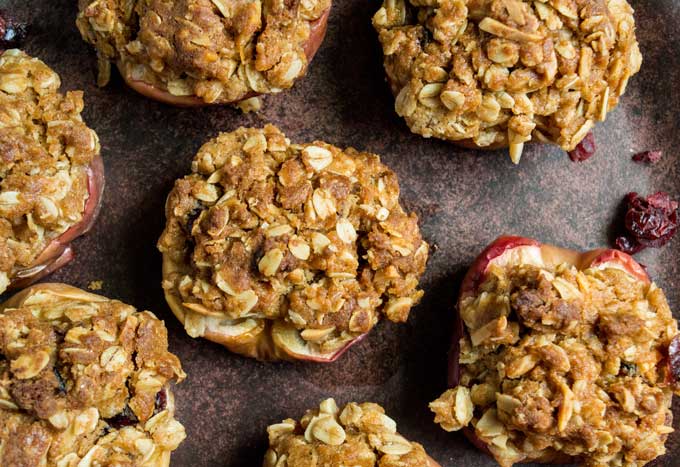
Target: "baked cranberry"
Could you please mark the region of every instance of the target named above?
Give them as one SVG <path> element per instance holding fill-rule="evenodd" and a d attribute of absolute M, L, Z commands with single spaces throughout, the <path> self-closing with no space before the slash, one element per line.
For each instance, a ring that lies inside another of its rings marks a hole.
<path fill-rule="evenodd" d="M 127 404 L 122 412 L 106 420 L 109 426 L 115 429 L 118 429 L 138 424 L 138 420 L 136 416 Z"/>
<path fill-rule="evenodd" d="M 26 36 L 27 27 L 26 24 L 16 21 L 9 16 L 5 11 L 0 11 L 0 49 L 16 48 L 21 46 Z"/>
<path fill-rule="evenodd" d="M 655 150 L 653 151 L 646 151 L 635 154 L 632 158 L 633 161 L 638 162 L 652 164 L 656 164 L 661 160 L 663 153 L 659 150 Z"/>
<path fill-rule="evenodd" d="M 680 382 L 680 335 L 673 337 L 668 349 L 670 369 L 673 379 L 674 383 Z"/>
<path fill-rule="evenodd" d="M 166 409 L 167 407 L 167 393 L 165 389 L 161 389 L 157 394 L 156 396 L 155 403 L 155 408 L 154 413 L 157 413 L 162 411 Z"/>
<path fill-rule="evenodd" d="M 625 226 L 626 234 L 616 239 L 616 247 L 622 251 L 631 254 L 636 253 L 647 247 L 660 247 L 666 244 L 676 232 L 679 224 L 678 215 L 678 202 L 671 200 L 669 195 L 662 191 L 645 198 L 635 193 L 629 193 L 626 198 L 626 205 Z"/>
<path fill-rule="evenodd" d="M 587 160 L 593 156 L 596 151 L 596 147 L 594 135 L 591 131 L 586 136 L 573 151 L 569 152 L 570 159 L 574 162 L 582 162 Z"/>

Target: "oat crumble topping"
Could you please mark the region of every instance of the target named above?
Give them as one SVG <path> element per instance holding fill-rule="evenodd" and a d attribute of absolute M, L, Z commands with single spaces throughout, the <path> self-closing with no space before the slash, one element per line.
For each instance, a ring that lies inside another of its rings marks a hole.
<path fill-rule="evenodd" d="M 131 306 L 61 284 L 44 284 L 26 290 L 0 307 L 0 465 L 63 467 L 113 466 L 168 467 L 170 454 L 185 437 L 184 427 L 174 419 L 174 405 L 167 383 L 185 378 L 178 359 L 167 350 L 167 332 L 164 324 L 148 311 L 138 312 Z"/>
<path fill-rule="evenodd" d="M 386 415 L 383 408 L 373 403 L 348 403 L 341 411 L 333 399 L 327 399 L 321 403 L 319 410 L 309 410 L 299 422 L 289 419 L 267 427 L 270 447 L 265 456 L 264 467 L 313 467 L 323 465 L 362 467 L 433 467 L 438 465 L 428 457 L 421 444 L 410 442 L 398 433 L 396 422 Z"/>
<path fill-rule="evenodd" d="M 59 94 L 60 80 L 57 74 L 41 61 L 15 49 L 6 51 L 0 57 L 0 293 L 4 292 L 16 275 L 34 266 L 41 266 L 34 263 L 50 242 L 81 221 L 88 196 L 88 168 L 100 151 L 97 135 L 85 125 L 80 115 L 83 108 L 83 92 L 71 91 L 64 94 Z"/>
<path fill-rule="evenodd" d="M 168 92 L 175 96 L 196 96 L 208 103 L 225 103 L 238 101 L 256 94 L 275 93 L 291 87 L 294 81 L 306 73 L 309 59 L 305 49 L 312 27 L 330 8 L 331 0 L 177 0 L 172 2 L 161 0 L 79 0 L 79 12 L 77 24 L 83 38 L 97 49 L 99 64 L 99 84 L 103 86 L 109 81 L 111 62 L 116 63 L 123 75 L 133 80 L 141 81 Z"/>
<path fill-rule="evenodd" d="M 633 9 L 625 0 L 385 0 L 373 19 L 384 52 L 387 77 L 396 98 L 395 108 L 414 133 L 460 142 L 482 148 L 509 146 L 513 162 L 519 162 L 524 143 L 532 140 L 557 144 L 567 151 L 572 151 L 598 121 L 603 121 L 625 91 L 629 78 L 639 71 L 642 59 L 636 39 Z"/>
<path fill-rule="evenodd" d="M 286 358 L 279 337 L 286 334 L 316 355 L 334 352 L 372 329 L 382 315 L 395 322 L 404 322 L 423 293 L 417 286 L 428 256 L 428 246 L 420 236 L 416 214 L 406 214 L 399 203 L 399 188 L 396 175 L 381 163 L 377 155 L 332 146 L 326 143 L 292 144 L 276 127 L 269 125 L 262 129 L 241 129 L 220 135 L 203 146 L 193 160 L 191 174 L 177 181 L 166 203 L 167 225 L 157 245 L 164 256 L 164 289 L 173 309 L 192 337 L 233 334 L 235 327 L 259 340 L 260 349 L 231 349 L 258 358 Z"/>
<path fill-rule="evenodd" d="M 451 432 L 469 426 L 504 467 L 554 454 L 573 456 L 585 466 L 642 466 L 665 452 L 664 443 L 672 428 L 671 398 L 680 388 L 673 380 L 668 363 L 668 347 L 679 332 L 662 290 L 617 268 L 577 270 L 564 264 L 551 271 L 530 264 L 506 268 L 495 265 L 477 294 L 463 299 L 460 308 L 465 330 L 460 353 L 461 374 L 459 386 L 447 391 L 430 406 L 442 428 Z"/>

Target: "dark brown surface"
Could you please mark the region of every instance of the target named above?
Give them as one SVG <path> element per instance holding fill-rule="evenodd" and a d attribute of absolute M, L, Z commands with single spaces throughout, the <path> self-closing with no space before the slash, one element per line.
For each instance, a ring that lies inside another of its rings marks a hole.
<path fill-rule="evenodd" d="M 77 260 L 49 278 L 85 288 L 92 279 L 105 281 L 101 293 L 156 312 L 169 325 L 171 350 L 180 357 L 189 378 L 176 388 L 178 418 L 185 424 L 189 436 L 173 457 L 173 466 L 260 466 L 266 445 L 265 426 L 288 416 L 297 417 L 329 395 L 341 401 L 375 401 L 384 405 L 407 437 L 420 442 L 443 467 L 496 465 L 471 447 L 460 434 L 447 434 L 434 425 L 426 404 L 438 396 L 446 387 L 446 359 L 454 298 L 465 268 L 482 248 L 500 233 L 513 233 L 572 248 L 589 249 L 607 244 L 617 207 L 627 191 L 651 192 L 664 189 L 679 197 L 680 165 L 675 146 L 680 140 L 680 33 L 680 3 L 675 0 L 634 1 L 645 62 L 642 73 L 633 79 L 621 106 L 596 131 L 598 154 L 586 163 L 574 164 L 558 149 L 535 145 L 528 147 L 519 168 L 512 165 L 505 152 L 476 152 L 412 135 L 393 111 L 393 100 L 384 81 L 379 50 L 369 21 L 379 2 L 362 0 L 336 0 L 327 37 L 309 73 L 291 92 L 267 98 L 260 115 L 243 115 L 229 108 L 175 109 L 146 100 L 125 87 L 117 77 L 106 89 L 95 88 L 96 63 L 93 52 L 82 42 L 74 25 L 76 0 L 0 0 L 0 6 L 32 22 L 26 51 L 41 58 L 61 74 L 66 89 L 85 89 L 87 123 L 100 135 L 107 172 L 107 185 L 101 217 L 88 237 L 75 241 Z M 220 130 L 274 122 L 294 141 L 321 139 L 339 146 L 352 146 L 378 153 L 400 176 L 403 202 L 421 215 L 424 235 L 436 247 L 423 282 L 427 294 L 405 326 L 381 323 L 369 337 L 334 364 L 264 364 L 232 355 L 217 345 L 187 337 L 165 305 L 160 284 L 160 255 L 154 246 L 163 226 L 163 202 L 174 180 L 186 173 L 197 147 Z M 667 293 L 672 307 L 680 312 L 680 241 L 678 237 L 662 250 L 649 250 L 637 256 Z M 631 154 L 650 149 L 664 149 L 665 158 L 651 168 L 631 162 Z M 671 454 L 656 462 L 656 466 L 677 466 L 680 458 L 680 434 L 672 434 L 667 445 Z M 680 403 L 675 402 L 676 419 L 680 417 Z"/>

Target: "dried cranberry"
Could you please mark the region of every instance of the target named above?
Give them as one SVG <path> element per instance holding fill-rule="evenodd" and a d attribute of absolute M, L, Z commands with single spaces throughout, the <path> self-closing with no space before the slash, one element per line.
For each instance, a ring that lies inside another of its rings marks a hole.
<path fill-rule="evenodd" d="M 53 372 L 57 380 L 58 384 L 58 392 L 61 394 L 66 394 L 67 391 L 66 384 L 61 374 L 56 366 L 53 368 Z"/>
<path fill-rule="evenodd" d="M 167 394 L 165 389 L 161 389 L 156 395 L 155 402 L 155 408 L 154 413 L 157 413 L 162 411 L 166 409 L 167 407 Z"/>
<path fill-rule="evenodd" d="M 668 349 L 669 359 L 669 364 L 674 383 L 680 382 L 680 336 L 675 336 L 672 340 L 670 344 Z"/>
<path fill-rule="evenodd" d="M 626 198 L 626 207 L 625 224 L 626 234 L 616 239 L 616 247 L 622 251 L 631 254 L 637 253 L 645 248 L 652 247 L 658 248 L 664 245 L 673 237 L 679 227 L 678 210 L 678 202 L 671 200 L 668 194 L 663 192 L 659 192 L 646 198 L 640 196 L 636 193 L 629 193 Z"/>
<path fill-rule="evenodd" d="M 632 160 L 636 162 L 646 163 L 650 164 L 654 164 L 658 163 L 661 159 L 663 154 L 659 149 L 654 151 L 646 151 L 633 155 Z"/>
<path fill-rule="evenodd" d="M 573 151 L 569 152 L 570 159 L 574 162 L 582 162 L 587 160 L 593 156 L 596 151 L 596 147 L 594 135 L 591 131 L 586 136 L 578 145 Z"/>
<path fill-rule="evenodd" d="M 122 412 L 106 420 L 109 426 L 113 428 L 118 429 L 138 424 L 138 420 L 136 416 L 127 404 Z"/>
<path fill-rule="evenodd" d="M 15 48 L 20 47 L 25 39 L 27 30 L 26 24 L 14 20 L 4 11 L 0 11 L 0 49 Z"/>

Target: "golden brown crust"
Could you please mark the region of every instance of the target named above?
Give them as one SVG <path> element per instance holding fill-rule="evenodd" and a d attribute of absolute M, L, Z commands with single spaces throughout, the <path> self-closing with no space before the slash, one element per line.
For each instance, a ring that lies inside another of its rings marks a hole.
<path fill-rule="evenodd" d="M 607 257 L 608 251 L 597 251 L 585 255 L 535 244 L 521 247 L 488 265 L 487 275 L 476 291 L 462 295 L 459 314 L 466 325 L 459 358 L 462 371 L 456 386 L 430 405 L 438 422 L 447 432 L 462 429 L 475 445 L 490 452 L 502 466 L 507 467 L 519 462 L 567 463 L 577 459 L 585 465 L 617 465 L 615 459 L 625 458 L 627 465 L 642 466 L 665 452 L 664 443 L 672 428 L 670 406 L 673 388 L 664 355 L 678 330 L 662 291 L 620 258 Z M 566 263 L 552 264 L 558 258 L 566 258 Z"/>
<path fill-rule="evenodd" d="M 110 63 L 115 62 L 127 83 L 141 93 L 162 102 L 182 106 L 234 103 L 260 94 L 275 93 L 292 86 L 295 80 L 304 75 L 324 36 L 331 4 L 330 0 L 313 0 L 309 2 L 274 0 L 243 1 L 203 0 L 183 0 L 169 4 L 158 0 L 138 0 L 134 2 L 81 0 L 77 23 L 83 38 L 97 47 L 100 66 L 100 85 L 106 84 L 110 71 Z"/>
<path fill-rule="evenodd" d="M 438 463 L 428 456 L 421 445 L 407 440 L 397 432 L 396 422 L 387 416 L 383 408 L 373 403 L 349 403 L 341 410 L 332 398 L 321 402 L 319 409 L 308 411 L 299 422 L 292 419 L 287 419 L 280 423 L 268 427 L 269 441 L 269 449 L 265 456 L 264 467 L 274 467 L 282 464 L 291 467 L 313 467 L 319 465 L 345 465 L 355 467 L 440 467 Z"/>
<path fill-rule="evenodd" d="M 557 144 L 567 151 L 574 149 L 598 120 L 602 122 L 624 92 L 629 78 L 640 70 L 641 57 L 634 31 L 633 10 L 625 0 L 591 0 L 579 2 L 556 0 L 533 2 L 525 0 L 386 0 L 372 19 L 385 54 L 385 67 L 390 85 L 396 98 L 395 107 L 414 133 L 463 143 L 467 147 L 492 148 L 510 146 L 512 159 L 518 162 L 523 144 L 533 140 Z"/>
<path fill-rule="evenodd" d="M 80 114 L 84 106 L 82 91 L 72 91 L 63 95 L 59 93 L 60 79 L 46 64 L 17 50 L 7 50 L 0 57 L 0 146 L 0 294 L 16 279 L 22 279 L 49 265 L 49 261 L 61 255 L 65 245 L 55 245 L 54 249 L 47 248 L 65 233 L 96 216 L 96 205 L 90 209 L 89 219 L 85 219 L 85 212 L 89 201 L 96 198 L 97 205 L 103 179 L 91 197 L 90 188 L 90 176 L 92 164 L 101 163 L 99 142 L 95 133 L 84 124 Z"/>
<path fill-rule="evenodd" d="M 185 437 L 184 429 L 174 418 L 174 400 L 168 385 L 171 381 L 185 377 L 177 358 L 167 351 L 167 333 L 162 322 L 149 312 L 137 312 L 133 307 L 62 284 L 41 284 L 20 292 L 0 306 L 0 447 L 0 464 L 18 466 L 26 465 L 67 466 L 136 464 L 162 467 L 169 466 L 170 454 Z"/>
<path fill-rule="evenodd" d="M 192 336 L 207 336 L 242 354 L 264 359 L 301 358 L 327 361 L 370 330 L 383 314 L 395 322 L 406 321 L 410 309 L 423 294 L 416 288 L 427 259 L 428 247 L 419 234 L 416 216 L 405 213 L 398 201 L 399 189 L 395 174 L 382 164 L 376 155 L 341 149 L 319 142 L 303 145 L 292 145 L 278 129 L 270 125 L 262 129 L 241 129 L 221 136 L 203 146 L 193 161 L 192 174 L 176 182 L 166 204 L 167 225 L 157 245 L 163 254 L 164 286 L 170 306 Z"/>

